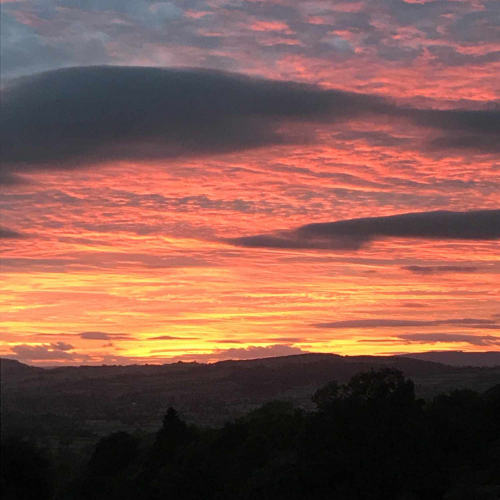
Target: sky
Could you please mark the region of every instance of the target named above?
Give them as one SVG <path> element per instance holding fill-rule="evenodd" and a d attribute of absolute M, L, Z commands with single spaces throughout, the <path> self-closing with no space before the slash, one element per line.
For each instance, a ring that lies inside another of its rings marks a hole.
<path fill-rule="evenodd" d="M 326 0 L 179 0 L 165 3 L 145 0 L 1 0 L 1 221 L 0 355 L 37 365 L 202 362 L 320 352 L 348 355 L 380 355 L 437 350 L 492 351 L 500 350 L 500 160 L 500 2 L 493 0 Z"/>

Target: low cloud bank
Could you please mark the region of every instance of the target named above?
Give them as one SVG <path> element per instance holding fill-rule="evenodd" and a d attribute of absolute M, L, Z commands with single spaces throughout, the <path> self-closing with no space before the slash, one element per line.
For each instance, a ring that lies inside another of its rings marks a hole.
<path fill-rule="evenodd" d="M 74 349 L 72 345 L 61 342 L 39 345 L 20 344 L 12 347 L 11 350 L 13 354 L 12 357 L 21 361 L 67 361 L 84 362 L 89 360 L 90 356 L 73 352 L 68 352 Z"/>

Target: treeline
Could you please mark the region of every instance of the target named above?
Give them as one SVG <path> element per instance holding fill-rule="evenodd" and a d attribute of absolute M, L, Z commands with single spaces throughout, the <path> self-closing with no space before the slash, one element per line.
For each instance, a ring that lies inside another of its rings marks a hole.
<path fill-rule="evenodd" d="M 1 495 L 4 500 L 165 500 L 169 499 L 238 500 L 318 500 L 395 499 L 492 500 L 500 498 L 500 384 L 481 395 L 471 390 L 459 390 L 438 396 L 428 403 L 415 398 L 414 383 L 397 370 L 386 368 L 353 376 L 347 384 L 330 383 L 313 394 L 316 411 L 306 412 L 285 402 L 274 401 L 219 429 L 201 428 L 186 424 L 173 407 L 166 412 L 161 429 L 155 435 L 134 435 L 124 432 L 113 433 L 98 442 L 90 458 L 79 461 L 77 456 L 55 456 L 24 437 L 9 437 L 2 442 Z"/>

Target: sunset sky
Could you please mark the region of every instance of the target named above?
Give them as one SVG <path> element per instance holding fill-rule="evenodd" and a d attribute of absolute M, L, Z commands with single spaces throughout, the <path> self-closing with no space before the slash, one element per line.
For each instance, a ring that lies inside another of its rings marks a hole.
<path fill-rule="evenodd" d="M 1 340 L 0 355 L 39 365 L 155 363 L 196 360 L 202 362 L 314 352 L 345 354 L 386 354 L 440 350 L 489 351 L 500 350 L 500 2 L 496 0 L 327 0 L 179 0 L 165 3 L 146 0 L 2 0 L 1 53 L 2 86 L 1 119 Z"/>

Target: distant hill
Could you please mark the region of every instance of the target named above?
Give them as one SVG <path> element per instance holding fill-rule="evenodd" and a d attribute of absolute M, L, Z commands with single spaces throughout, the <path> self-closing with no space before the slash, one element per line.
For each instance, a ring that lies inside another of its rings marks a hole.
<path fill-rule="evenodd" d="M 44 372 L 44 368 L 35 367 L 27 365 L 16 360 L 5 358 L 0 358 L 0 376 L 2 380 L 6 379 L 10 380 L 15 379 L 20 379 L 32 376 Z"/>
<path fill-rule="evenodd" d="M 401 356 L 427 361 L 430 361 L 453 366 L 462 366 L 489 367 L 500 366 L 500 351 L 492 352 L 473 352 L 451 351 L 430 351 L 432 352 L 409 354 L 405 354 Z"/>
<path fill-rule="evenodd" d="M 204 425 L 219 425 L 275 399 L 287 401 L 299 407 L 312 408 L 311 396 L 317 389 L 334 380 L 344 382 L 357 373 L 388 366 L 397 368 L 414 381 L 418 397 L 431 398 L 441 392 L 465 387 L 482 393 L 500 383 L 500 367 L 460 367 L 404 356 L 343 356 L 328 354 L 303 354 L 292 356 L 262 359 L 225 361 L 213 364 L 183 363 L 160 365 L 102 366 L 61 367 L 46 369 L 28 366 L 13 360 L 1 359 L 2 429 L 31 427 L 39 433 L 62 435 L 82 430 L 100 435 L 120 429 L 157 429 L 168 406 L 174 406 L 189 421 Z"/>

